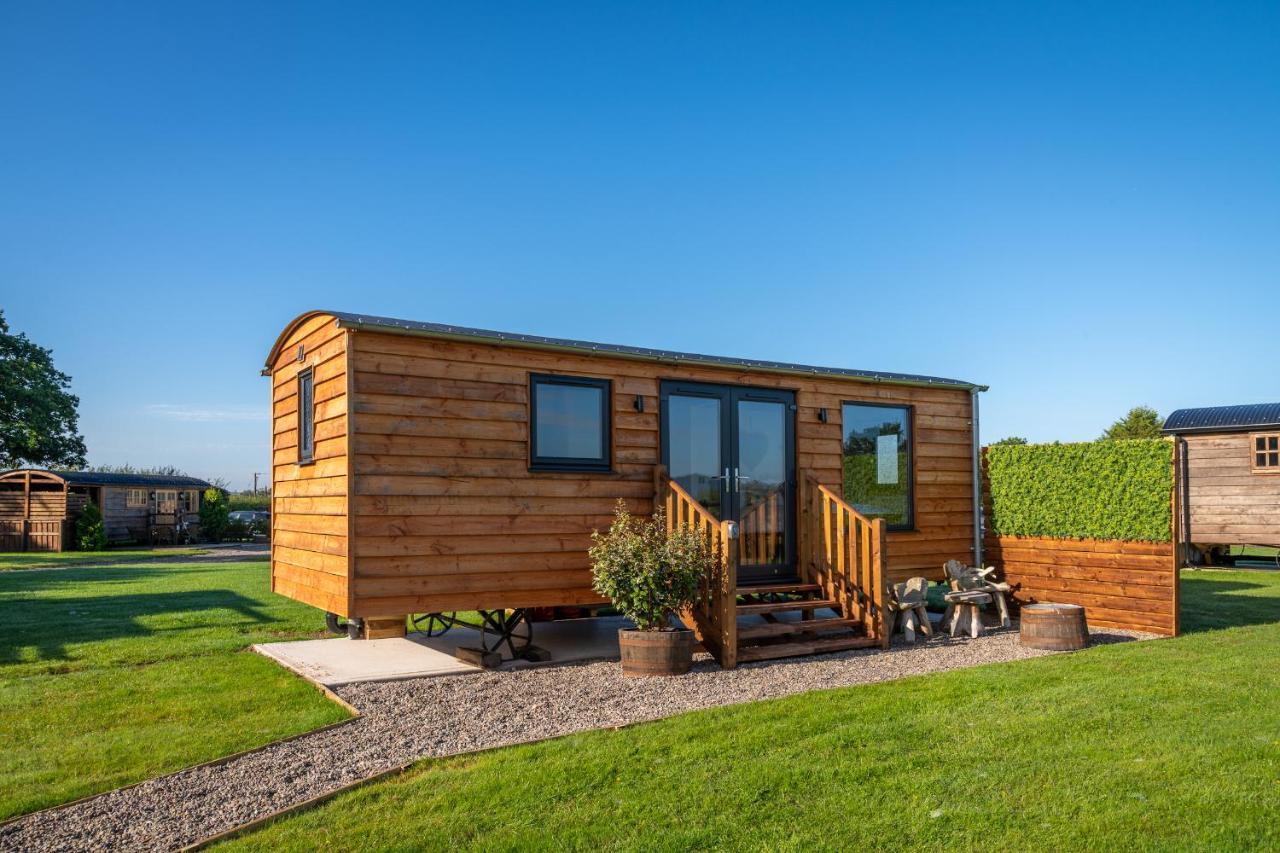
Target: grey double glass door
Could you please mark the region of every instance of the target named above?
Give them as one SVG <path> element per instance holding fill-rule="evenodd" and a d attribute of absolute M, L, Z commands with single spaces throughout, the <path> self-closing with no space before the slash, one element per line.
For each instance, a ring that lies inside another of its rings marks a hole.
<path fill-rule="evenodd" d="M 687 382 L 666 381 L 661 384 L 661 458 L 672 478 L 718 519 L 736 521 L 739 529 L 739 583 L 748 584 L 787 580 L 795 577 L 795 469 L 794 392 Z"/>

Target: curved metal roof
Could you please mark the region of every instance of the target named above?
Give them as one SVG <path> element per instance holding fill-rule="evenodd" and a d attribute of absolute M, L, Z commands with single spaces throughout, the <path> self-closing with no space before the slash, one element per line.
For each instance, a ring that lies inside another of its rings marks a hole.
<path fill-rule="evenodd" d="M 34 469 L 16 469 L 0 472 L 0 477 L 5 477 L 30 471 L 55 477 L 74 485 L 105 485 L 116 486 L 202 488 L 207 489 L 212 485 L 204 480 L 187 476 L 180 476 L 82 471 L 59 471 Z"/>
<path fill-rule="evenodd" d="M 310 311 L 300 316 L 287 326 L 270 353 L 263 373 L 267 376 L 287 335 L 305 319 L 325 315 L 333 316 L 340 327 L 460 340 L 478 340 L 486 343 L 621 357 L 639 360 L 718 367 L 732 367 L 769 372 L 826 376 L 901 385 L 943 387 L 984 391 L 988 387 L 970 382 L 933 376 L 826 367 L 751 359 L 698 354 L 613 344 L 521 334 L 458 326 L 331 311 Z"/>
<path fill-rule="evenodd" d="M 1175 410 L 1165 421 L 1162 430 L 1165 434 L 1200 432 L 1229 432 L 1280 427 L 1280 403 L 1212 407 Z"/>

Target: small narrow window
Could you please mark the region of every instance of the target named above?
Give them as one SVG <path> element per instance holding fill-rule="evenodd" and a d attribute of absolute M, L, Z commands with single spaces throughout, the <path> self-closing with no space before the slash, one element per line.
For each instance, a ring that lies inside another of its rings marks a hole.
<path fill-rule="evenodd" d="M 606 379 L 530 374 L 530 470 L 586 471 L 609 471 L 611 467 L 610 439 L 611 431 L 611 381 Z"/>
<path fill-rule="evenodd" d="M 1252 468 L 1255 472 L 1272 473 L 1280 473 L 1280 434 L 1256 434 L 1251 436 L 1253 444 L 1252 453 L 1253 461 Z"/>
<path fill-rule="evenodd" d="M 312 462 L 314 454 L 314 415 L 313 392 L 313 377 L 311 369 L 306 369 L 298 374 L 298 460 L 299 464 Z"/>
<path fill-rule="evenodd" d="M 148 495 L 147 490 L 138 488 L 131 488 L 127 490 L 126 503 L 128 508 L 135 508 L 146 507 L 148 504 Z"/>
<path fill-rule="evenodd" d="M 912 434 L 912 407 L 847 402 L 842 405 L 843 453 L 843 492 L 845 500 L 861 513 L 873 518 L 883 518 L 890 530 L 908 530 L 914 528 Z"/>

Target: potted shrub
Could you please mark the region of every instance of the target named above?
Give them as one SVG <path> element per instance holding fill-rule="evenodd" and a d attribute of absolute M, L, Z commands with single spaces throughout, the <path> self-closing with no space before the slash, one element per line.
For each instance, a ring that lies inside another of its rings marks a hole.
<path fill-rule="evenodd" d="M 713 568 L 713 554 L 702 536 L 685 526 L 667 532 L 665 515 L 661 509 L 648 519 L 634 519 L 620 500 L 611 528 L 605 534 L 595 530 L 590 551 L 595 590 L 613 601 L 614 606 L 635 623 L 636 628 L 619 630 L 622 669 L 625 675 L 677 675 L 690 671 L 694 641 L 693 631 L 671 626 L 673 614 L 692 606 L 697 597 L 701 578 Z"/>

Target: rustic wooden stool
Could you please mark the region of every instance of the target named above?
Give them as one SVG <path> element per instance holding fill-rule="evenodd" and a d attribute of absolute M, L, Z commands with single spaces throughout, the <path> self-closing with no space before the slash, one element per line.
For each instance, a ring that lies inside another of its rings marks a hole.
<path fill-rule="evenodd" d="M 947 609 L 943 619 L 943 624 L 949 630 L 950 636 L 955 637 L 967 631 L 973 639 L 982 635 L 983 631 L 980 608 L 984 605 L 991 603 L 991 593 L 977 590 L 948 592 L 943 598 L 947 603 Z"/>
<path fill-rule="evenodd" d="M 913 644 L 916 639 L 916 630 L 920 630 L 925 636 L 930 636 L 932 632 L 925 606 L 927 601 L 928 579 L 921 577 L 915 577 L 893 586 L 891 600 L 886 608 L 886 633 L 893 634 L 894 622 L 900 618 L 905 639 Z"/>

